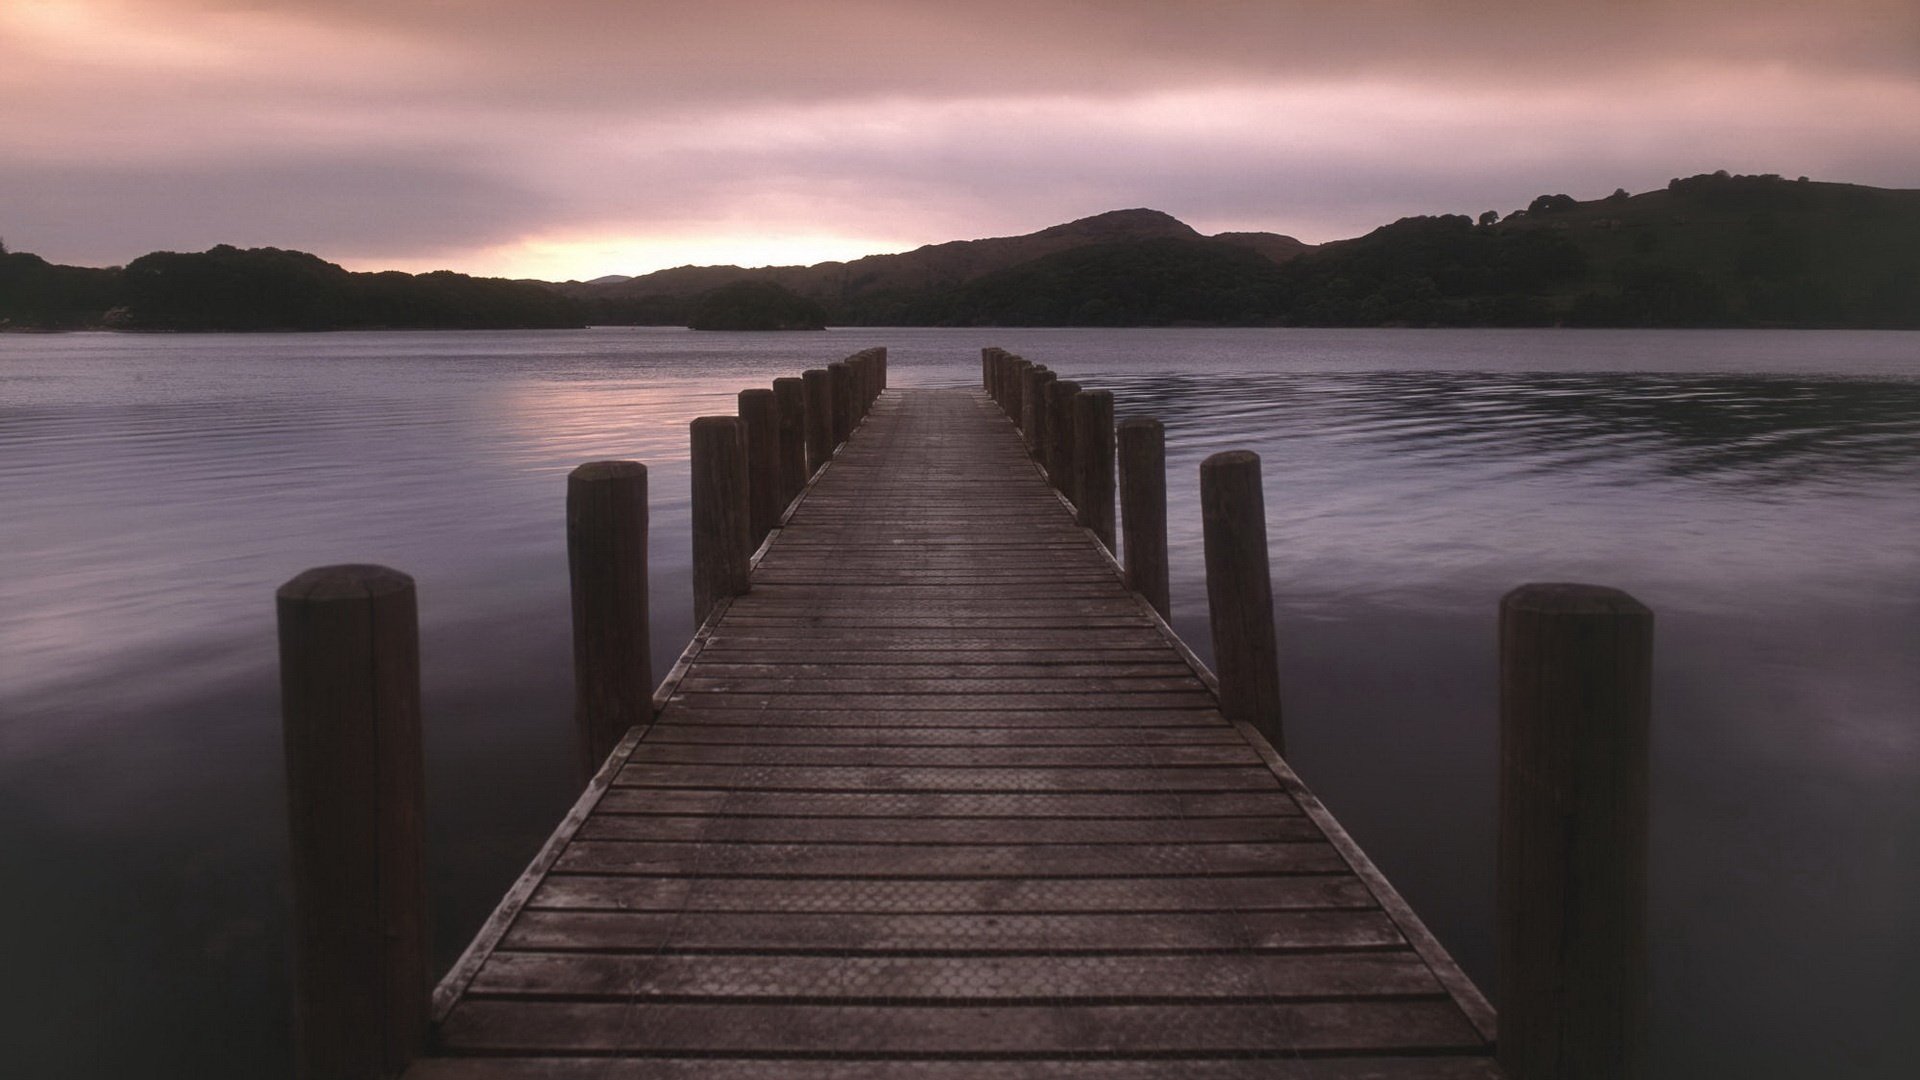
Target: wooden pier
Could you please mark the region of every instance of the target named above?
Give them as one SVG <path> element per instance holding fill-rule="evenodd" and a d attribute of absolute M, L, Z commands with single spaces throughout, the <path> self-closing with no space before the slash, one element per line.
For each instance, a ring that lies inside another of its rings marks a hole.
<path fill-rule="evenodd" d="M 1493 1010 L 1276 751 L 1277 719 L 1223 713 L 1221 686 L 1164 622 L 1165 582 L 1137 590 L 1110 553 L 1113 512 L 1074 506 L 1049 479 L 1044 385 L 1020 409 L 988 364 L 987 390 L 846 390 L 858 421 L 785 508 L 754 555 L 747 589 L 712 588 L 699 632 L 653 698 L 657 714 L 619 738 L 578 803 L 433 995 L 423 1048 L 402 1051 L 412 1080 L 587 1080 L 906 1077 L 930 1080 L 1143 1080 L 1147 1078 L 1496 1078 Z M 1087 411 L 1113 441 L 1111 403 Z M 703 521 L 696 459 L 696 543 Z"/>

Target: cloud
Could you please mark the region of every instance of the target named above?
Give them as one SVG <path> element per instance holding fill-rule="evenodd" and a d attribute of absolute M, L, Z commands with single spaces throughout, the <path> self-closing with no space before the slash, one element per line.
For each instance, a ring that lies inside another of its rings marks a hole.
<path fill-rule="evenodd" d="M 1270 228 L 1317 240 L 1352 234 L 1407 212 L 1511 208 L 1548 189 L 1590 195 L 1720 167 L 1914 186 L 1920 166 L 1920 6 L 1904 0 L 1582 3 L 1248 0 L 1097 3 L 709 0 L 699 3 L 332 0 L 15 0 L 0 12 L 0 228 L 16 246 L 75 261 L 123 261 L 151 246 L 200 247 L 219 241 L 308 247 L 348 263 L 552 273 L 577 252 L 579 277 L 699 259 L 702 236 L 720 258 L 809 259 L 1028 229 L 1117 206 L 1153 204 L 1207 229 Z"/>

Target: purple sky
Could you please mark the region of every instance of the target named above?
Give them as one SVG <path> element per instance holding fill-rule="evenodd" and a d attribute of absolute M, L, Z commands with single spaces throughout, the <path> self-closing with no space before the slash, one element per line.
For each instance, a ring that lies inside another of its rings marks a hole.
<path fill-rule="evenodd" d="M 1318 241 L 1350 236 L 1407 213 L 1508 211 L 1547 191 L 1589 198 L 1717 168 L 1920 188 L 1920 0 L 1336 0 L 1112 0 L 1108 2 L 867 0 L 0 0 L 0 238 L 55 260 L 103 266 L 155 249 L 200 250 L 219 242 L 303 248 L 350 266 L 581 278 L 689 263 L 813 262 L 960 238 L 1019 233 L 1110 209 L 1151 205 L 1209 232 L 1260 228 Z"/>

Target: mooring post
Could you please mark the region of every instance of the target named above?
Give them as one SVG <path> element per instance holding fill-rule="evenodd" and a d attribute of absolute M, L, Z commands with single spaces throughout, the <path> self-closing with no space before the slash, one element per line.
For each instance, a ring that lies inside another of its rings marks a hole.
<path fill-rule="evenodd" d="M 572 610 L 576 729 L 583 783 L 591 779 L 630 726 L 651 722 L 653 682 L 651 664 L 648 577 L 648 486 L 646 466 L 633 461 L 596 461 L 577 466 L 568 476 L 566 516 Z"/>
<path fill-rule="evenodd" d="M 854 424 L 852 397 L 852 374 L 847 362 L 837 361 L 828 365 L 830 385 L 832 437 L 835 448 L 847 441 Z"/>
<path fill-rule="evenodd" d="M 877 348 L 878 392 L 883 393 L 888 387 L 888 347 L 882 346 Z"/>
<path fill-rule="evenodd" d="M 1506 594 L 1500 608 L 1501 719 L 1497 977 L 1500 994 L 1499 1062 L 1514 1080 L 1634 1080 L 1645 1076 L 1649 1008 L 1647 923 L 1649 750 L 1653 614 L 1631 596 L 1616 589 L 1576 584 L 1529 584 Z"/>
<path fill-rule="evenodd" d="M 826 369 L 807 369 L 802 374 L 805 403 L 806 467 L 809 478 L 821 468 L 832 456 L 835 444 L 833 439 L 832 398 L 830 376 Z"/>
<path fill-rule="evenodd" d="M 783 377 L 774 379 L 772 386 L 775 394 L 778 432 L 781 513 L 806 485 L 808 474 L 805 422 L 806 418 L 804 381 L 798 377 Z"/>
<path fill-rule="evenodd" d="M 778 521 L 784 504 L 781 498 L 781 464 L 779 456 L 779 422 L 776 397 L 771 389 L 751 388 L 738 392 L 738 413 L 746 442 L 749 500 L 750 548 L 757 549 Z"/>
<path fill-rule="evenodd" d="M 1024 377 L 1020 426 L 1030 453 L 1037 461 L 1043 459 L 1046 419 L 1045 386 L 1055 378 L 1053 374 L 1045 365 L 1036 365 L 1029 366 Z"/>
<path fill-rule="evenodd" d="M 866 411 L 866 398 L 865 387 L 867 375 L 866 354 L 857 352 L 846 359 L 849 379 L 849 414 L 851 418 L 850 428 L 857 427 L 864 418 Z"/>
<path fill-rule="evenodd" d="M 415 587 L 410 576 L 378 565 L 339 565 L 306 570 L 283 585 L 276 595 L 294 913 L 296 1075 L 304 1080 L 370 1080 L 397 1077 L 423 1050 L 427 1033 L 429 964 L 423 858 L 423 770 Z"/>
<path fill-rule="evenodd" d="M 1057 379 L 1047 384 L 1045 389 L 1048 418 L 1045 425 L 1048 435 L 1048 447 L 1045 464 L 1052 486 L 1073 502 L 1073 463 L 1074 431 L 1072 399 L 1082 389 L 1077 382 Z"/>
<path fill-rule="evenodd" d="M 729 416 L 697 417 L 691 424 L 691 503 L 695 625 L 700 625 L 718 601 L 749 591 L 749 560 L 755 545 L 749 543 L 750 517 L 745 439 L 738 418 Z"/>
<path fill-rule="evenodd" d="M 1128 586 L 1146 598 L 1163 619 L 1170 619 L 1170 597 L 1165 472 L 1165 437 L 1161 421 L 1148 417 L 1131 417 L 1117 424 L 1118 464 L 1124 561 Z"/>
<path fill-rule="evenodd" d="M 1005 411 L 1009 419 L 1018 427 L 1023 414 L 1022 403 L 1026 371 L 1033 367 L 1029 361 L 1016 356 L 1010 360 L 1007 381 L 1007 396 L 1005 404 Z"/>
<path fill-rule="evenodd" d="M 1116 547 L 1114 502 L 1115 494 L 1114 407 L 1111 391 L 1082 390 L 1073 398 L 1074 430 L 1074 499 L 1077 523 L 1093 531 L 1110 553 Z"/>
<path fill-rule="evenodd" d="M 1249 723 L 1262 733 L 1277 752 L 1284 755 L 1276 639 L 1259 458 L 1249 451 L 1228 451 L 1208 456 L 1200 466 L 1204 555 L 1210 623 L 1222 709 L 1229 719 Z"/>
<path fill-rule="evenodd" d="M 992 370 L 994 347 L 988 346 L 981 349 L 982 388 L 990 393 L 992 388 Z"/>

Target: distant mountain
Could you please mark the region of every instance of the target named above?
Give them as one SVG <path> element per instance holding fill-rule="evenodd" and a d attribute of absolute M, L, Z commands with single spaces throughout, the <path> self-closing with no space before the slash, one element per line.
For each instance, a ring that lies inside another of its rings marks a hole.
<path fill-rule="evenodd" d="M 1770 326 L 1920 328 L 1920 192 L 1722 173 L 1673 180 L 1664 190 L 1581 202 L 1565 194 L 1543 195 L 1503 219 L 1496 213 L 1406 218 L 1357 238 L 1313 246 L 1272 233 L 1225 233 L 1209 238 L 1167 214 L 1145 209 L 1114 211 L 1021 236 L 945 243 L 905 253 L 806 267 L 682 267 L 599 288 L 571 287 L 593 321 L 684 323 L 689 303 L 703 291 L 736 280 L 770 280 L 821 302 L 838 325 Z"/>
<path fill-rule="evenodd" d="M 578 306 L 544 284 L 472 277 L 445 271 L 423 274 L 351 272 L 308 253 L 270 248 L 243 249 L 222 244 L 202 253 L 157 252 L 140 257 L 123 268 L 97 269 L 51 265 L 33 254 L 0 252 L 0 329 L 51 329 L 106 328 L 143 331 L 302 331 L 352 329 L 492 329 L 565 328 L 583 325 Z"/>
<path fill-rule="evenodd" d="M 657 321 L 677 324 L 693 298 L 710 289 L 741 280 L 767 280 L 824 304 L 834 322 L 875 324 L 915 317 L 941 294 L 985 276 L 1056 253 L 1095 245 L 1162 240 L 1201 240 L 1203 235 L 1168 213 L 1138 208 L 1108 212 L 1018 236 L 956 241 L 924 246 L 909 252 L 869 256 L 851 261 L 785 267 L 691 266 L 668 269 L 606 285 L 567 283 L 555 287 L 587 305 L 590 317 L 599 322 Z M 1293 257 L 1312 247 L 1292 238 L 1270 233 L 1230 233 L 1219 238 L 1225 243 L 1252 250 L 1276 263 Z"/>
<path fill-rule="evenodd" d="M 1018 236 L 942 243 L 907 252 L 801 267 L 686 266 L 644 275 L 555 284 L 470 278 L 459 274 L 354 274 L 302 252 L 221 247 L 199 254 L 154 253 L 121 270 L 55 266 L 33 255 L 0 251 L 0 329 L 318 329 L 392 327 L 493 328 L 607 324 L 737 326 L 751 325 L 1156 326 L 1160 325 L 1822 327 L 1920 329 L 1920 192 L 1721 173 L 1672 180 L 1663 190 L 1584 201 L 1548 193 L 1513 213 L 1408 217 L 1351 239 L 1313 246 L 1271 232 L 1202 234 L 1172 216 L 1150 209 L 1118 210 Z"/>

